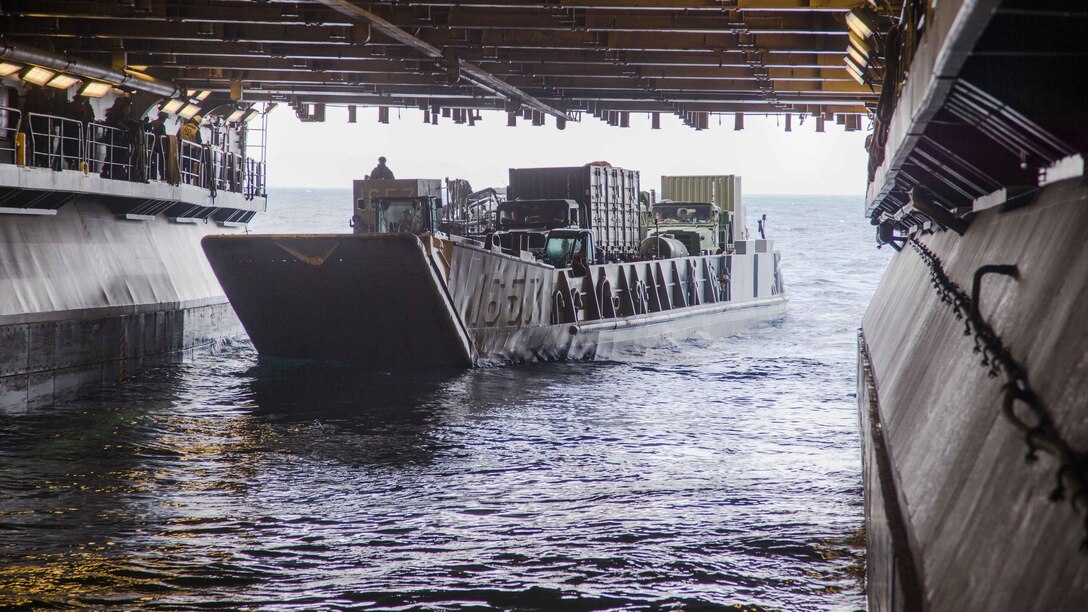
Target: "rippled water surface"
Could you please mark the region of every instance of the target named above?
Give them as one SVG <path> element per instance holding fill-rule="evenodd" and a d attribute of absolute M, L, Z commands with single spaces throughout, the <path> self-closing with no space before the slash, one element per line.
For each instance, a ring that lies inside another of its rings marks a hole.
<path fill-rule="evenodd" d="M 855 330 L 888 255 L 875 250 L 858 199 L 749 197 L 750 219 L 764 212 L 782 255 L 791 304 L 785 318 L 740 336 L 677 341 L 620 362 L 562 363 L 416 375 L 367 373 L 353 368 L 267 362 L 242 340 L 190 363 L 155 370 L 87 399 L 30 414 L 0 415 L 0 605 L 191 608 L 476 608 L 565 609 L 757 607 L 814 610 L 863 608 L 860 463 L 854 392 Z M 348 216 L 346 192 L 275 192 L 259 230 L 339 230 Z"/>

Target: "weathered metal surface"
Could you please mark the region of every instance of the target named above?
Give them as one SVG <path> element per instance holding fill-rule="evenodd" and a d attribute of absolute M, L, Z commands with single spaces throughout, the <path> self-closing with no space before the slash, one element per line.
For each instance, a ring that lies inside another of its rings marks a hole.
<path fill-rule="evenodd" d="M 178 358 L 184 351 L 203 347 L 242 331 L 199 248 L 199 238 L 212 231 L 225 231 L 214 224 L 174 224 L 160 217 L 150 221 L 123 221 L 97 198 L 82 196 L 50 216 L 4 216 L 0 225 L 0 379 L 5 390 L 0 393 L 0 406 L 15 410 L 50 402 L 80 390 L 119 380 L 123 372 L 131 375 L 143 367 Z"/>
<path fill-rule="evenodd" d="M 584 276 L 522 258 L 486 250 L 471 243 L 400 234 L 331 234 L 327 235 L 207 237 L 204 242 L 208 258 L 259 352 L 269 356 L 353 361 L 377 369 L 503 364 L 526 361 L 592 358 L 660 344 L 665 337 L 685 337 L 694 333 L 731 333 L 781 315 L 787 302 L 767 242 L 746 255 L 710 256 L 589 267 Z"/>
<path fill-rule="evenodd" d="M 525 267 L 535 265 L 510 258 L 499 259 L 472 247 L 457 247 L 454 252 L 454 269 L 467 265 L 483 282 L 463 288 L 467 312 L 472 315 L 471 303 L 484 304 L 483 314 L 471 326 L 483 364 L 538 360 L 619 357 L 623 352 L 660 346 L 665 338 L 681 339 L 696 333 L 719 335 L 733 333 L 783 314 L 786 300 L 771 289 L 773 271 L 766 267 L 758 285 L 752 282 L 756 270 L 754 256 L 693 257 L 637 263 L 590 266 L 585 277 L 574 276 L 570 270 L 542 270 L 551 272 L 552 281 Z M 723 282 L 724 270 L 732 270 L 735 281 Z"/>
<path fill-rule="evenodd" d="M 223 294 L 199 248 L 199 238 L 210 233 L 230 231 L 212 224 L 173 224 L 160 217 L 154 222 L 121 221 L 104 205 L 83 200 L 60 209 L 55 216 L 6 216 L 0 224 L 0 325 L 79 318 L 89 316 L 175 309 L 224 303 Z"/>
<path fill-rule="evenodd" d="M 1035 463 L 1024 462 L 1027 447 L 1021 433 L 1002 416 L 1002 383 L 988 376 L 963 325 L 930 285 L 930 270 L 912 249 L 896 254 L 865 316 L 863 328 L 869 348 L 884 440 L 901 498 L 899 504 L 918 565 L 927 609 L 1074 610 L 1088 600 L 1088 568 L 1079 547 L 1085 536 L 1083 517 L 1066 503 L 1049 502 L 1057 465 L 1044 455 Z M 1034 392 L 1045 403 L 1058 430 L 1080 453 L 1088 449 L 1088 424 L 1083 417 L 1086 380 L 1083 349 L 1088 343 L 1088 330 L 1079 313 L 1088 293 L 1088 256 L 1082 238 L 1088 230 L 1088 189 L 1075 179 L 1045 187 L 1031 205 L 1003 213 L 994 208 L 980 212 L 962 238 L 946 231 L 923 240 L 943 260 L 946 273 L 963 288 L 970 287 L 974 271 L 987 264 L 1015 264 L 1019 277 L 989 279 L 982 289 L 983 314 L 1031 377 Z M 884 600 L 871 600 L 873 609 L 903 609 L 887 587 L 869 591 Z M 879 534 L 884 512 L 870 511 L 866 520 Z M 868 557 L 870 565 L 889 563 L 890 554 L 880 551 Z M 890 567 L 873 567 L 871 571 L 890 574 Z"/>
<path fill-rule="evenodd" d="M 229 304 L 222 303 L 203 306 L 99 316 L 93 311 L 82 311 L 80 318 L 0 326 L 0 413 L 15 413 L 46 406 L 101 386 L 120 382 L 145 368 L 179 361 L 194 352 L 213 349 L 219 340 L 241 334 L 242 329 Z"/>
<path fill-rule="evenodd" d="M 955 0 L 916 6 L 905 13 L 896 35 L 887 37 L 882 54 L 895 69 L 888 73 L 883 94 L 874 114 L 873 136 L 867 145 L 870 153 L 866 213 L 878 228 L 878 241 L 900 238 L 933 227 L 949 227 L 949 218 L 962 217 L 1007 189 L 1017 190 L 1044 185 L 1056 179 L 1083 175 L 1083 157 L 1088 148 L 1088 123 L 1085 119 L 1083 86 L 1079 77 L 1088 67 L 1082 52 L 1084 8 L 1058 2 L 1019 3 L 1008 0 Z"/>
<path fill-rule="evenodd" d="M 563 111 L 559 110 L 502 80 L 473 64 L 460 60 L 455 56 L 448 56 L 440 49 L 398 27 L 390 21 L 357 6 L 347 0 L 317 0 L 336 11 L 355 19 L 363 20 L 388 37 L 442 63 L 454 78 L 463 77 L 489 93 L 497 95 L 516 105 L 522 105 L 564 120 L 572 119 Z"/>
<path fill-rule="evenodd" d="M 452 307 L 443 279 L 418 238 L 410 234 L 332 234 L 308 236 L 289 235 L 209 237 L 203 240 L 206 255 L 258 351 L 263 355 L 310 359 L 330 359 L 357 362 L 377 369 L 388 368 L 467 366 L 474 360 L 474 350 Z"/>
<path fill-rule="evenodd" d="M 296 105 L 312 103 L 515 110 L 523 105 L 534 113 L 574 119 L 586 112 L 610 121 L 610 112 L 672 112 L 695 126 L 694 112 L 863 112 L 877 94 L 851 80 L 841 61 L 848 39 L 841 16 L 857 2 L 662 2 L 590 0 L 556 6 L 546 2 L 426 0 L 412 5 L 325 0 L 321 3 L 256 3 L 237 0 L 212 0 L 195 4 L 152 0 L 135 4 L 98 0 L 13 0 L 0 6 L 0 36 L 109 66 L 112 51 L 124 46 L 129 64 L 146 66 L 149 74 L 187 88 L 228 92 L 232 80 L 242 81 L 247 100 L 289 100 Z M 480 96 L 480 88 L 499 94 Z"/>

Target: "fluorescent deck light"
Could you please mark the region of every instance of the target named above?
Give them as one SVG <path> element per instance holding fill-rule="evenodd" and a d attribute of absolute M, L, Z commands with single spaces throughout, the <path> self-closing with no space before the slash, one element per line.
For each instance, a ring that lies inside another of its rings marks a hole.
<path fill-rule="evenodd" d="M 20 77 L 25 81 L 40 85 L 44 85 L 54 77 L 56 73 L 40 67 L 34 66 L 25 68 L 20 74 Z"/>
<path fill-rule="evenodd" d="M 200 106 L 193 104 L 188 104 L 183 107 L 178 113 L 179 116 L 187 120 L 193 118 L 200 110 Z"/>
<path fill-rule="evenodd" d="M 228 116 L 227 121 L 232 123 L 237 122 L 241 120 L 246 111 L 243 109 L 236 109 Z"/>
<path fill-rule="evenodd" d="M 868 58 L 863 55 L 855 48 L 851 46 L 848 50 L 849 57 L 853 59 L 858 65 L 863 66 L 867 66 L 869 62 L 868 63 Z"/>
<path fill-rule="evenodd" d="M 864 7 L 860 7 L 851 10 L 846 17 L 846 21 L 849 29 L 860 37 L 866 40 L 879 30 L 877 25 L 878 19 L 877 15 L 870 9 Z"/>
<path fill-rule="evenodd" d="M 851 30 L 849 33 L 849 44 L 854 46 L 865 55 L 867 56 L 871 54 L 873 49 L 869 42 Z"/>
<path fill-rule="evenodd" d="M 112 84 L 96 81 L 87 81 L 79 91 L 79 95 L 87 97 L 92 97 L 97 98 L 102 97 L 108 93 L 112 88 Z"/>
<path fill-rule="evenodd" d="M 23 68 L 21 65 L 4 62 L 0 62 L 0 77 L 7 77 L 17 72 Z"/>
<path fill-rule="evenodd" d="M 161 108 L 162 112 L 170 114 L 177 113 L 185 104 L 184 100 L 176 99 L 171 99 L 164 104 Z"/>
<path fill-rule="evenodd" d="M 67 89 L 79 81 L 78 78 L 65 74 L 58 74 L 47 83 L 48 86 L 60 89 Z"/>
<path fill-rule="evenodd" d="M 847 70 L 850 74 L 859 84 L 864 85 L 866 79 L 863 70 L 855 65 L 852 58 L 848 56 L 844 57 L 844 61 Z"/>

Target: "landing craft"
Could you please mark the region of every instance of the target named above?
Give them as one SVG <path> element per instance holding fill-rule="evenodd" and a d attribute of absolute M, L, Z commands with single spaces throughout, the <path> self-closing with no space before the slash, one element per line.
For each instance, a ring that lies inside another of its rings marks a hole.
<path fill-rule="evenodd" d="M 353 234 L 210 236 L 202 240 L 206 255 L 259 353 L 266 356 L 348 361 L 379 369 L 472 366 L 571 359 L 614 358 L 629 350 L 658 346 L 665 338 L 681 339 L 695 334 L 728 335 L 783 315 L 787 302 L 779 267 L 779 257 L 769 240 L 735 241 L 718 254 L 653 259 L 638 255 L 638 223 L 628 230 L 606 201 L 575 219 L 610 219 L 607 226 L 570 227 L 570 200 L 550 200 L 563 214 L 563 227 L 546 228 L 532 235 L 525 227 L 510 231 L 525 239 L 511 240 L 500 231 L 481 241 L 437 231 L 441 199 L 439 180 L 357 180 Z M 541 199 L 524 202 L 538 210 Z"/>

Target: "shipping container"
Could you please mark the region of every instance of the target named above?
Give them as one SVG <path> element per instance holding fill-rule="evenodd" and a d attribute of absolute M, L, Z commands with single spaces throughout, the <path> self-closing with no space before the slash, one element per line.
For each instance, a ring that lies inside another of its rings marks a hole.
<path fill-rule="evenodd" d="M 706 175 L 702 176 L 661 176 L 661 198 L 681 202 L 711 202 L 717 204 L 721 210 L 731 212 L 733 218 L 735 238 L 740 241 L 746 235 L 746 217 L 741 195 L 741 177 L 736 175 Z"/>
<path fill-rule="evenodd" d="M 578 203 L 581 211 L 580 217 L 583 227 L 593 230 L 595 244 L 610 258 L 626 256 L 638 252 L 641 231 L 638 204 L 640 186 L 638 172 L 605 165 L 588 165 L 577 167 L 541 168 L 510 168 L 509 174 L 508 200 L 569 199 Z"/>

